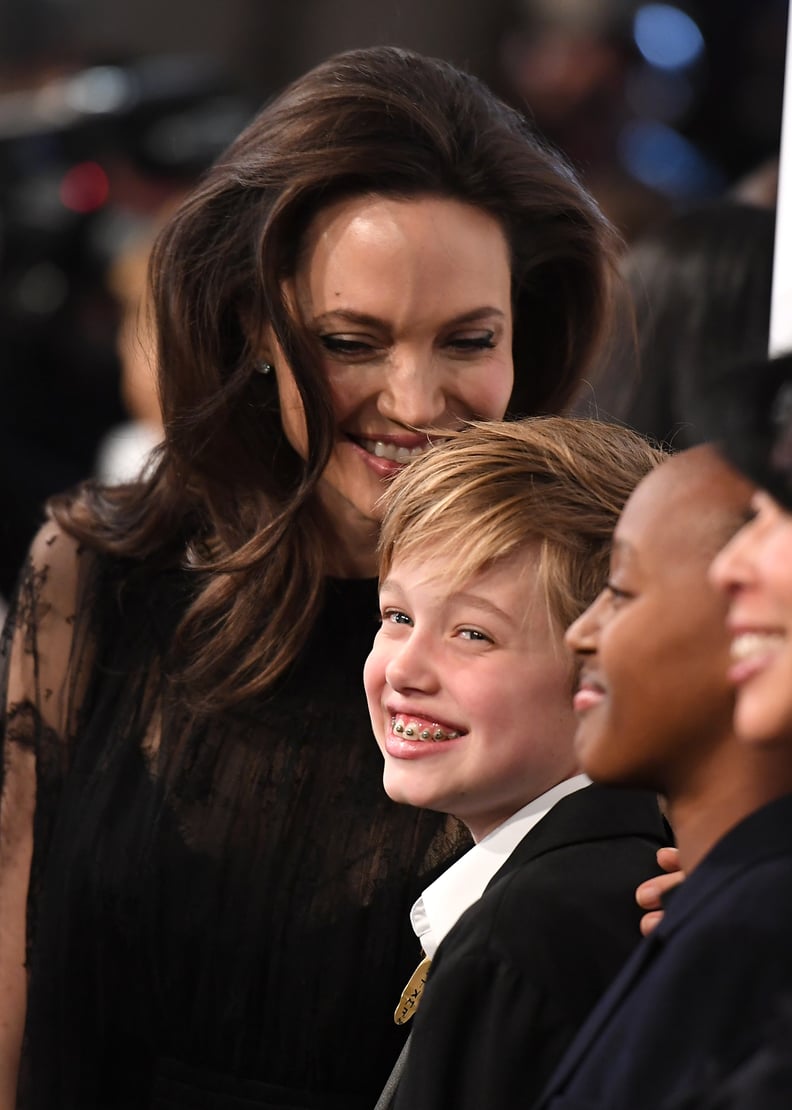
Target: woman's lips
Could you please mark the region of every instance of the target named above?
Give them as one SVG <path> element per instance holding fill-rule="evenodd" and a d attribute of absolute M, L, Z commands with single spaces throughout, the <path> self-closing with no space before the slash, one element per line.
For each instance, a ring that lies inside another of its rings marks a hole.
<path fill-rule="evenodd" d="M 786 638 L 783 632 L 773 631 L 748 630 L 733 634 L 730 647 L 731 665 L 728 670 L 729 681 L 736 685 L 744 683 L 770 665 L 784 645 Z"/>
<path fill-rule="evenodd" d="M 386 435 L 376 438 L 347 435 L 347 442 L 366 465 L 379 477 L 390 477 L 402 470 L 412 459 L 420 456 L 430 449 L 434 442 L 442 442 L 442 436 L 433 441 L 426 436 Z"/>

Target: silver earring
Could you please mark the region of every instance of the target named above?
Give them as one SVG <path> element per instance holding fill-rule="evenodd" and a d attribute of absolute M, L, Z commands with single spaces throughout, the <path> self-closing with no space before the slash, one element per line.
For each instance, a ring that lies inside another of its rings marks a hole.
<path fill-rule="evenodd" d="M 268 375 L 274 370 L 274 366 L 270 363 L 262 360 L 256 363 L 255 367 L 255 371 L 263 375 Z"/>

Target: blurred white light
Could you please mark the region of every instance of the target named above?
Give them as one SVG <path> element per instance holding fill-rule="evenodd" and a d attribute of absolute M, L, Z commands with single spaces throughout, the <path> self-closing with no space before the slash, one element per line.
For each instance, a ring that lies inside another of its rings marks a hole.
<path fill-rule="evenodd" d="M 634 18 L 633 31 L 635 42 L 642 55 L 650 64 L 662 69 L 674 70 L 688 67 L 700 57 L 704 50 L 704 38 L 698 26 L 692 18 L 680 9 L 670 4 L 648 4 L 639 8 Z"/>
<path fill-rule="evenodd" d="M 121 68 L 113 66 L 100 66 L 91 68 L 67 80 L 65 99 L 71 109 L 80 113 L 100 114 L 116 112 L 126 105 L 132 93 L 129 77 Z"/>

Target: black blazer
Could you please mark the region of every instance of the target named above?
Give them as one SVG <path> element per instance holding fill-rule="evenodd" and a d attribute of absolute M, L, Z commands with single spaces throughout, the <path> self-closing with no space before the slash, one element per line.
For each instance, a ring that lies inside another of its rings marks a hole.
<path fill-rule="evenodd" d="M 634 900 L 635 885 L 658 871 L 654 853 L 670 839 L 653 794 L 589 786 L 562 799 L 523 839 L 492 880 L 480 899 L 466 911 L 438 948 L 416 1017 L 409 1053 L 395 1099 L 395 1110 L 514 1110 L 536 1097 L 584 1018 L 639 941 L 639 911 Z"/>
<path fill-rule="evenodd" d="M 751 1057 L 761 1053 L 769 1028 L 792 990 L 792 795 L 761 808 L 729 832 L 714 848 L 671 898 L 664 918 L 655 932 L 641 945 L 591 1015 L 552 1078 L 539 1105 L 556 1110 L 645 1110 L 707 1106 L 712 1090 L 731 1074 L 740 1072 Z M 764 1110 L 761 1100 L 751 1110 Z M 518 1105 L 531 1106 L 530 1096 Z M 787 1104 L 792 1107 L 792 1084 Z"/>

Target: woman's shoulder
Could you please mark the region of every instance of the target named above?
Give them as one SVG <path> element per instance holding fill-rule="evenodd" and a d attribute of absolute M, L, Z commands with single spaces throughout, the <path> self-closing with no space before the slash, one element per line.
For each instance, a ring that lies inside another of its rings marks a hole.
<path fill-rule="evenodd" d="M 129 571 L 123 565 L 126 561 L 110 555 L 75 535 L 50 513 L 33 538 L 19 579 L 17 601 L 38 624 L 54 619 L 60 619 L 72 623 L 76 615 L 92 607 L 108 582 L 117 582 Z"/>
<path fill-rule="evenodd" d="M 53 581 L 70 581 L 84 560 L 87 553 L 85 546 L 71 534 L 53 517 L 48 517 L 34 536 L 29 549 L 28 562 L 33 571 L 40 574 L 44 573 Z"/>
<path fill-rule="evenodd" d="M 54 518 L 48 517 L 33 538 L 20 577 L 18 590 L 20 601 L 27 599 L 33 602 L 40 620 L 55 614 L 67 619 L 73 613 L 80 588 L 92 564 L 91 553 Z"/>

